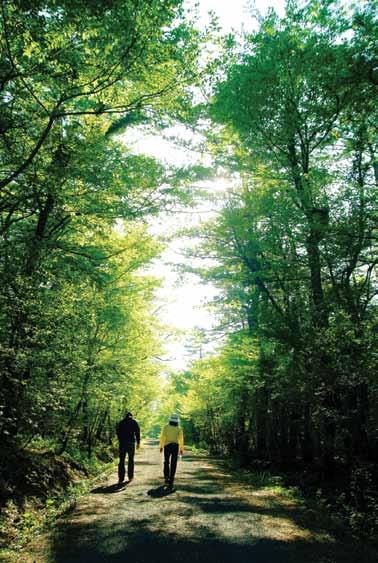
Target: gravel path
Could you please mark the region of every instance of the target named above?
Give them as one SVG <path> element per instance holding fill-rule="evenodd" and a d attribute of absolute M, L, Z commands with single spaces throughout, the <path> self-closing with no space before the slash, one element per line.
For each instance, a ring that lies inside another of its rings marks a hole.
<path fill-rule="evenodd" d="M 112 474 L 104 484 L 80 499 L 75 509 L 58 521 L 54 532 L 42 536 L 33 542 L 18 558 L 19 563 L 116 563 L 174 563 L 363 563 L 373 561 L 361 547 L 337 541 L 328 532 L 318 528 L 316 514 L 307 512 L 293 501 L 268 488 L 248 486 L 226 471 L 220 462 L 187 453 L 179 463 L 176 479 L 176 490 L 170 494 L 162 493 L 161 460 L 156 441 L 149 440 L 137 455 L 134 481 L 120 490 L 114 486 L 117 474 Z"/>

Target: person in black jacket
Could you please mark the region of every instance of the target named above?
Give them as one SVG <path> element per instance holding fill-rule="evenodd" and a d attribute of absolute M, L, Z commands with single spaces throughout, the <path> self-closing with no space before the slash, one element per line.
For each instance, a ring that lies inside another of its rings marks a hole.
<path fill-rule="evenodd" d="M 140 429 L 138 423 L 134 420 L 131 412 L 127 412 L 124 418 L 117 424 L 116 429 L 117 435 L 119 442 L 119 453 L 118 476 L 120 485 L 124 482 L 125 476 L 125 463 L 126 453 L 128 456 L 128 481 L 131 482 L 134 476 L 134 465 L 135 443 L 138 449 L 140 446 Z"/>

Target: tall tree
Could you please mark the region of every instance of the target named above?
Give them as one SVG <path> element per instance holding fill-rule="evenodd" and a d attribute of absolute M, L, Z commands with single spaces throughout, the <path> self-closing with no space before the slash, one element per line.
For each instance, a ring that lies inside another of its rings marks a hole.
<path fill-rule="evenodd" d="M 182 107 L 190 97 L 188 86 L 195 80 L 195 61 L 198 51 L 198 35 L 184 19 L 180 0 L 144 2 L 124 0 L 96 2 L 57 1 L 11 2 L 1 2 L 0 148 L 2 168 L 0 174 L 0 268 L 2 276 L 0 295 L 2 310 L 0 321 L 2 378 L 1 383 L 1 432 L 3 441 L 23 441 L 39 431 L 42 418 L 47 422 L 46 400 L 69 413 L 73 406 L 63 401 L 71 377 L 76 403 L 68 427 L 74 426 L 74 417 L 83 416 L 83 441 L 90 442 L 89 386 L 95 383 L 106 392 L 106 349 L 116 349 L 116 329 L 148 335 L 147 322 L 143 298 L 133 303 L 141 314 L 131 315 L 133 296 L 144 286 L 131 278 L 122 298 L 107 289 L 126 276 L 125 268 L 132 272 L 146 265 L 155 252 L 137 222 L 180 198 L 183 193 L 181 186 L 189 179 L 176 170 L 168 170 L 150 158 L 131 154 L 112 134 L 122 126 L 147 119 L 160 120 Z M 147 338 L 140 351 L 130 346 L 141 363 L 152 353 Z M 117 220 L 124 221 L 125 242 L 118 241 L 113 232 Z M 108 326 L 109 341 L 103 342 L 102 326 Z M 122 373 L 124 378 L 128 370 L 126 358 Z M 43 385 L 47 380 L 49 392 L 44 395 Z M 130 340 L 143 342 L 136 334 Z M 146 365 L 146 373 L 155 371 Z M 140 241 L 133 235 L 140 232 Z"/>
<path fill-rule="evenodd" d="M 322 3 L 311 1 L 304 4 L 288 3 L 286 16 L 280 19 L 272 10 L 261 22 L 257 33 L 245 35 L 243 44 L 230 53 L 228 66 L 214 90 L 209 109 L 213 121 L 210 141 L 223 165 L 229 165 L 240 176 L 240 186 L 227 201 L 218 218 L 197 234 L 204 241 L 196 254 L 215 260 L 215 266 L 198 268 L 200 275 L 218 285 L 222 293 L 217 299 L 222 319 L 221 327 L 230 333 L 226 348 L 233 350 L 240 361 L 246 358 L 248 346 L 240 349 L 237 338 L 244 338 L 257 357 L 239 391 L 239 404 L 245 405 L 246 420 L 241 424 L 249 435 L 249 454 L 283 463 L 316 460 L 326 477 L 347 472 L 351 483 L 362 465 L 370 473 L 377 454 L 377 442 L 374 427 L 377 414 L 369 408 L 376 400 L 375 360 L 372 351 L 376 313 L 374 270 L 376 263 L 374 225 L 376 166 L 372 124 L 376 117 L 376 107 L 372 104 L 375 75 L 372 53 L 372 9 L 367 6 L 350 11 L 333 1 Z M 237 408 L 230 408 L 235 429 L 241 419 Z M 235 365 L 227 364 L 228 377 L 238 377 Z M 227 446 L 232 452 L 239 444 L 230 440 Z M 227 40 L 226 49 L 234 48 L 235 43 Z M 365 493 L 371 476 L 365 482 Z M 230 381 L 224 388 L 233 388 Z"/>

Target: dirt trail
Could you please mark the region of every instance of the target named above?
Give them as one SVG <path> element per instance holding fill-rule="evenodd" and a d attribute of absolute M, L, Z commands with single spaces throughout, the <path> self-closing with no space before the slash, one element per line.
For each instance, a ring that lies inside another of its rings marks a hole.
<path fill-rule="evenodd" d="M 247 486 L 222 468 L 222 464 L 204 457 L 185 455 L 178 467 L 175 492 L 159 497 L 159 488 L 162 484 L 160 455 L 155 441 L 149 441 L 136 457 L 135 481 L 120 490 L 115 487 L 116 475 L 112 473 L 107 482 L 81 499 L 73 511 L 58 521 L 54 532 L 42 536 L 29 545 L 23 554 L 16 556 L 19 563 L 95 563 L 99 562 L 158 563 L 328 563 L 363 563 L 373 561 L 361 546 L 338 541 L 317 525 L 316 514 L 307 512 L 293 501 L 277 494 L 273 489 Z"/>

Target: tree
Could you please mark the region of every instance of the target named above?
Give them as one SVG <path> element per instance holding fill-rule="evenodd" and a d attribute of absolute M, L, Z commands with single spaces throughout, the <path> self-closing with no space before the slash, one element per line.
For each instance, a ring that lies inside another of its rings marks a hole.
<path fill-rule="evenodd" d="M 125 401 L 133 400 L 133 386 L 124 382 L 136 372 L 145 399 L 150 396 L 148 379 L 157 371 L 152 359 L 156 349 L 147 304 L 151 302 L 153 284 L 132 275 L 156 256 L 157 247 L 149 240 L 139 222 L 183 197 L 188 176 L 181 171 L 165 168 L 153 159 L 132 154 L 111 134 L 123 115 L 132 123 L 145 119 L 161 120 L 186 104 L 190 97 L 187 85 L 195 79 L 194 66 L 199 38 L 189 23 L 185 22 L 180 1 L 148 2 L 125 0 L 97 2 L 53 1 L 1 2 L 1 108 L 0 145 L 2 168 L 0 175 L 1 316 L 0 320 L 2 441 L 11 445 L 24 443 L 48 428 L 55 440 L 61 430 L 64 448 L 71 436 L 81 440 L 90 450 L 100 425 L 119 408 L 107 402 L 123 380 Z M 124 238 L 117 238 L 113 230 L 123 222 Z M 117 331 L 125 331 L 133 345 L 118 337 Z M 122 290 L 119 279 L 127 283 Z"/>
<path fill-rule="evenodd" d="M 260 30 L 244 37 L 244 44 L 231 53 L 224 76 L 215 88 L 209 110 L 214 123 L 210 136 L 211 146 L 218 135 L 217 154 L 222 153 L 221 163 L 240 175 L 240 186 L 228 200 L 218 218 L 197 234 L 203 241 L 196 255 L 211 259 L 215 266 L 196 269 L 204 279 L 216 284 L 222 292 L 216 303 L 220 310 L 222 331 L 226 328 L 229 334 L 226 347 L 246 359 L 246 349 L 241 353 L 236 340 L 245 334 L 251 350 L 258 350 L 256 359 L 237 396 L 248 420 L 248 454 L 284 464 L 317 461 L 325 478 L 348 471 L 351 481 L 360 464 L 371 464 L 376 457 L 375 416 L 368 405 L 376 399 L 375 361 L 372 352 L 373 326 L 376 314 L 373 272 L 376 263 L 373 233 L 375 164 L 371 125 L 376 110 L 371 103 L 374 78 L 371 55 L 371 11 L 357 8 L 351 15 L 335 2 L 297 4 L 291 1 L 282 20 L 272 11 L 260 21 Z M 227 370 L 236 380 L 238 371 L 228 364 Z M 230 409 L 234 420 L 239 419 L 235 409 Z M 224 388 L 231 389 L 235 383 L 232 379 Z"/>

